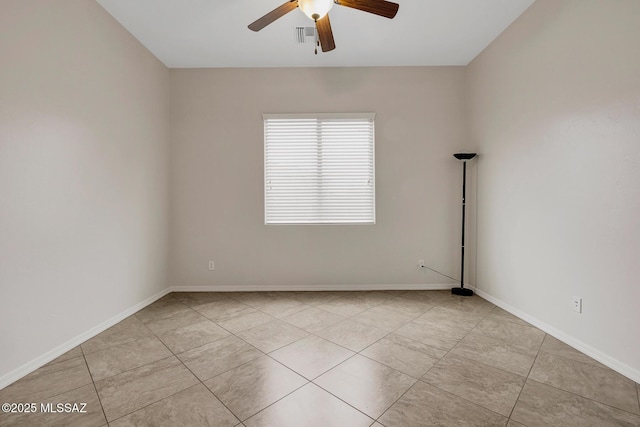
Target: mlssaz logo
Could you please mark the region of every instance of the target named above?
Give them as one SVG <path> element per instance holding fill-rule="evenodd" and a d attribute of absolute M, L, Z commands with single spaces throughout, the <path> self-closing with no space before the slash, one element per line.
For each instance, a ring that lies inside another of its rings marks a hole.
<path fill-rule="evenodd" d="M 54 405 L 53 403 L 41 403 L 41 408 L 40 412 L 53 413 L 87 413 L 86 409 L 87 403 L 58 403 Z"/>

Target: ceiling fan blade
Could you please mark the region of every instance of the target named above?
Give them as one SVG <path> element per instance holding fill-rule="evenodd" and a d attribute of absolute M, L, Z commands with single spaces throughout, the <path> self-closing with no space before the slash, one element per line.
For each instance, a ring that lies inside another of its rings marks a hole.
<path fill-rule="evenodd" d="M 356 9 L 392 19 L 396 14 L 399 8 L 398 4 L 384 0 L 335 0 L 336 4 Z"/>
<path fill-rule="evenodd" d="M 331 26 L 328 13 L 326 16 L 316 21 L 316 26 L 321 47 L 323 52 L 327 52 L 336 48 L 335 44 Z"/>
<path fill-rule="evenodd" d="M 248 28 L 255 32 L 259 31 L 276 20 L 298 7 L 298 0 L 290 0 L 265 15 L 249 25 Z"/>

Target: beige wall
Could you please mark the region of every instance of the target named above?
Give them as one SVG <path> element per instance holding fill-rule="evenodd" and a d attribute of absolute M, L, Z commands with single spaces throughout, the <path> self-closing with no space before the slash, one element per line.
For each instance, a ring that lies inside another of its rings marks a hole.
<path fill-rule="evenodd" d="M 461 166 L 451 155 L 465 145 L 464 71 L 463 67 L 397 68 L 234 69 L 171 69 L 172 187 L 172 246 L 171 283 L 178 286 L 229 287 L 261 289 L 316 289 L 333 285 L 385 285 L 389 288 L 405 285 L 452 283 L 445 277 L 417 268 L 417 259 L 425 259 L 427 264 L 449 275 L 458 276 Z M 376 225 L 265 226 L 263 199 L 263 113 L 285 113 L 290 112 L 376 112 Z M 207 271 L 208 260 L 215 260 L 216 271 Z"/>
<path fill-rule="evenodd" d="M 538 0 L 521 17 L 467 67 L 469 140 L 481 153 L 478 164 L 478 286 L 481 291 L 540 322 L 557 335 L 640 382 L 639 300 L 638 261 L 640 252 L 640 3 L 636 0 Z M 578 315 L 569 308 L 572 295 L 584 298 L 584 312 Z"/>
<path fill-rule="evenodd" d="M 64 344 L 166 288 L 166 263 L 168 240 L 169 71 L 93 0 L 2 0 L 0 9 L 0 221 L 0 386 L 42 363 Z"/>

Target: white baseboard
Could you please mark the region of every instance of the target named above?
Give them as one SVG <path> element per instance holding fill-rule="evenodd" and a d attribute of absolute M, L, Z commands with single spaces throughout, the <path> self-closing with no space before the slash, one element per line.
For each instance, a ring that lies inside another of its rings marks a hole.
<path fill-rule="evenodd" d="M 350 285 L 189 285 L 171 286 L 170 292 L 239 292 L 294 291 L 363 291 L 386 290 L 446 290 L 451 289 L 452 284 L 397 284 L 393 285 L 387 284 L 354 284 Z"/>
<path fill-rule="evenodd" d="M 476 294 L 503 309 L 527 322 L 548 334 L 594 359 L 624 376 L 640 384 L 640 371 L 619 361 L 618 360 L 551 326 L 519 310 L 479 289 L 475 289 Z"/>
<path fill-rule="evenodd" d="M 129 308 L 100 324 L 79 335 L 12 371 L 0 377 L 0 389 L 2 389 L 46 364 L 93 337 L 159 299 L 172 291 L 168 288 L 160 292 Z"/>

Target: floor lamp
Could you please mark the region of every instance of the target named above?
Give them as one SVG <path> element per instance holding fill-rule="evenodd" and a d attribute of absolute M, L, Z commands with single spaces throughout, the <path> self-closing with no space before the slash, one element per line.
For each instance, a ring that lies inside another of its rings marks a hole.
<path fill-rule="evenodd" d="M 462 211 L 461 258 L 460 287 L 455 287 L 451 289 L 452 294 L 463 296 L 473 296 L 474 292 L 470 289 L 464 287 L 464 264 L 465 242 L 465 207 L 466 203 L 465 199 L 466 193 L 466 165 L 467 161 L 473 158 L 478 154 L 475 153 L 455 153 L 454 157 L 463 162 L 463 176 L 462 199 Z"/>

